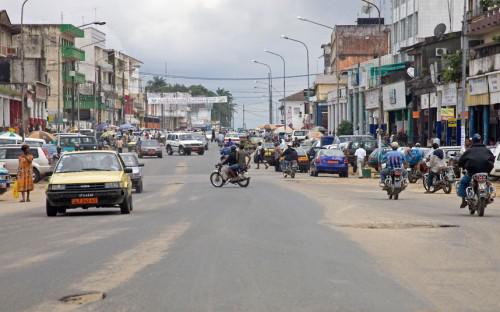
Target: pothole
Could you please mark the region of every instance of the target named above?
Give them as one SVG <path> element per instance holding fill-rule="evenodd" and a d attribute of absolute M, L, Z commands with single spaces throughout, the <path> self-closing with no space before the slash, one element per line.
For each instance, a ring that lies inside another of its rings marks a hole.
<path fill-rule="evenodd" d="M 106 296 L 107 295 L 103 292 L 95 291 L 91 291 L 83 293 L 71 295 L 63 297 L 59 301 L 66 304 L 78 305 L 82 305 L 103 300 Z"/>
<path fill-rule="evenodd" d="M 411 222 L 413 223 L 371 223 L 349 224 L 338 224 L 334 226 L 340 227 L 362 229 L 388 229 L 392 230 L 411 229 L 428 228 L 426 229 L 451 228 L 456 228 L 460 225 L 449 224 L 429 223 L 417 223 Z"/>

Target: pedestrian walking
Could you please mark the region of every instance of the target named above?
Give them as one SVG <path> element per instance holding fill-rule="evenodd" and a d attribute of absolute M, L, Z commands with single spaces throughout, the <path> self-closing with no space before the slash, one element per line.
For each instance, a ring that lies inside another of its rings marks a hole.
<path fill-rule="evenodd" d="M 366 155 L 367 153 L 365 149 L 360 145 L 356 150 L 355 153 L 357 169 L 359 178 L 362 178 L 362 169 L 364 168 L 365 164 Z"/>
<path fill-rule="evenodd" d="M 30 192 L 34 190 L 33 181 L 33 166 L 32 164 L 33 160 L 33 156 L 28 145 L 24 145 L 20 148 L 22 152 L 18 159 L 19 160 L 17 178 L 17 190 L 21 193 L 22 197 L 20 202 L 30 202 Z"/>
<path fill-rule="evenodd" d="M 116 142 L 116 146 L 118 153 L 122 153 L 123 151 L 123 144 L 124 146 L 122 138 L 118 138 L 118 140 Z"/>
<path fill-rule="evenodd" d="M 263 146 L 262 147 L 262 142 L 258 142 L 258 144 L 257 148 L 255 152 L 254 159 L 257 165 L 257 168 L 255 169 L 260 169 L 260 163 L 262 163 L 265 165 L 265 169 L 268 169 L 268 165 L 265 160 L 264 158 L 265 154 L 265 150 Z"/>
<path fill-rule="evenodd" d="M 216 138 L 216 136 L 215 129 L 212 129 L 211 143 L 212 142 L 213 143 Z"/>

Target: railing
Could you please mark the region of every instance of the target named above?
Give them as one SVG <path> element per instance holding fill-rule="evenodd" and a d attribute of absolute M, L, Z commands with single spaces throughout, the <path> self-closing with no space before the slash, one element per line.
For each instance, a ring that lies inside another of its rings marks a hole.
<path fill-rule="evenodd" d="M 85 61 L 85 52 L 72 46 L 63 46 L 62 49 L 62 54 L 63 58 L 65 58 L 77 61 Z"/>
<path fill-rule="evenodd" d="M 473 76 L 479 75 L 498 70 L 500 70 L 500 54 L 496 54 L 494 55 L 488 56 L 472 60 L 469 63 L 469 67 L 470 75 Z"/>

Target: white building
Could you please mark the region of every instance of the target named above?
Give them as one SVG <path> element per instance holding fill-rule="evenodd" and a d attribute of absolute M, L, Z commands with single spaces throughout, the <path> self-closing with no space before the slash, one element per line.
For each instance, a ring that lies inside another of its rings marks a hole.
<path fill-rule="evenodd" d="M 395 57 L 395 62 L 408 61 L 408 56 L 399 52 L 401 48 L 413 45 L 427 37 L 434 36 L 434 30 L 438 24 L 442 24 L 446 25 L 446 33 L 450 32 L 461 31 L 462 27 L 463 13 L 463 0 L 391 0 L 392 25 L 391 28 L 391 41 L 392 53 Z"/>
<path fill-rule="evenodd" d="M 305 98 L 302 91 L 291 95 L 285 98 L 285 107 L 284 105 L 285 112 L 286 126 L 295 129 L 303 129 L 304 125 L 304 106 Z M 283 99 L 278 100 L 283 104 Z"/>

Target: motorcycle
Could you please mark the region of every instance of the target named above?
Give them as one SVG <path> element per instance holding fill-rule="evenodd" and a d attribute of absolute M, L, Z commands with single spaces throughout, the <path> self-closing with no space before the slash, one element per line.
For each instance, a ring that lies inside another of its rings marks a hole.
<path fill-rule="evenodd" d="M 233 179 L 228 179 L 222 171 L 223 166 L 221 164 L 217 164 L 215 169 L 210 176 L 210 181 L 213 186 L 219 188 L 229 183 L 238 185 L 244 188 L 248 187 L 250 181 L 250 177 L 246 177 L 245 174 L 248 170 L 247 168 L 238 170 L 237 174 L 238 174 L 237 178 Z"/>
<path fill-rule="evenodd" d="M 470 214 L 474 215 L 476 210 L 479 217 L 484 216 L 485 210 L 488 205 L 493 202 L 494 198 L 496 197 L 496 193 L 495 189 L 491 183 L 488 179 L 488 174 L 486 173 L 473 174 L 470 185 L 466 188 L 466 200 L 468 204 Z"/>
<path fill-rule="evenodd" d="M 293 161 L 289 162 L 283 161 L 283 168 L 282 170 L 284 178 L 287 178 L 289 175 L 293 180 L 295 177 L 295 175 L 298 170 L 298 168 L 297 161 Z"/>
<path fill-rule="evenodd" d="M 429 186 L 428 183 L 428 177 L 430 173 L 428 172 L 424 174 L 423 181 L 424 190 L 434 193 L 441 189 L 447 194 L 451 194 L 453 184 L 456 180 L 454 171 L 454 167 L 449 166 L 440 170 L 439 174 L 437 178 L 435 177 L 433 181 L 433 185 Z"/>
<path fill-rule="evenodd" d="M 412 166 L 409 168 L 407 168 L 408 176 L 409 183 L 413 184 L 416 183 L 419 179 L 423 177 L 421 168 L 422 166 L 421 164 L 417 164 L 417 165 Z"/>
<path fill-rule="evenodd" d="M 390 199 L 399 200 L 399 194 L 406 188 L 408 183 L 406 179 L 404 178 L 403 173 L 404 168 L 398 168 L 391 170 L 390 174 L 385 178 L 383 190 L 386 191 Z"/>
<path fill-rule="evenodd" d="M 7 192 L 10 186 L 10 177 L 7 169 L 5 169 L 3 163 L 0 163 L 0 195 L 1 195 Z"/>

